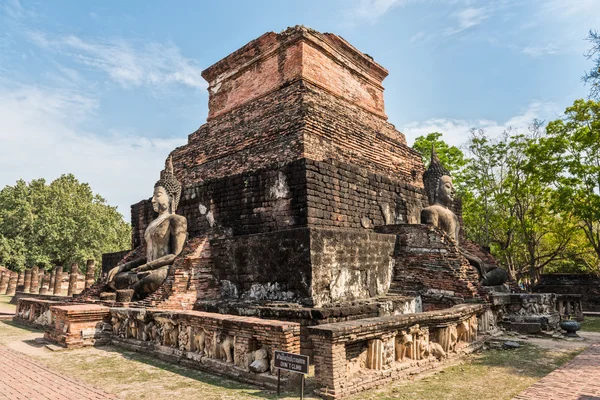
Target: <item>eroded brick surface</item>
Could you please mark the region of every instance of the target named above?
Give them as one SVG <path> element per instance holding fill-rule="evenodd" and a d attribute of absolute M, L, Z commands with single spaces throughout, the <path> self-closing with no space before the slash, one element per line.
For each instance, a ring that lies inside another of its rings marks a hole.
<path fill-rule="evenodd" d="M 579 355 L 562 367 L 554 371 L 512 399 L 515 400 L 593 400 L 600 399 L 600 344 L 594 344 L 586 349 L 583 353 Z"/>
<path fill-rule="evenodd" d="M 76 380 L 59 374 L 51 370 L 27 356 L 4 347 L 0 346 L 0 392 L 0 400 L 50 400 L 85 400 L 118 399 L 115 395 L 109 394 L 99 389 Z"/>

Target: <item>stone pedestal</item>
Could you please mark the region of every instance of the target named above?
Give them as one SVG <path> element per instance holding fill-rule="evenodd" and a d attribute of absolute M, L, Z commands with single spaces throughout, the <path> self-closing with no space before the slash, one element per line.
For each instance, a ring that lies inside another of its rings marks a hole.
<path fill-rule="evenodd" d="M 56 296 L 62 295 L 62 283 L 63 267 L 58 265 L 55 269 L 55 274 L 54 291 L 54 295 L 58 295 Z"/>
<path fill-rule="evenodd" d="M 79 269 L 77 263 L 72 263 L 69 278 L 69 283 L 67 295 L 71 296 L 76 293 L 77 286 L 77 282 Z"/>
<path fill-rule="evenodd" d="M 11 272 L 8 283 L 6 295 L 12 296 L 15 295 L 17 286 L 18 276 L 19 274 L 16 272 Z"/>
<path fill-rule="evenodd" d="M 25 272 L 24 285 L 23 292 L 26 293 L 30 293 L 31 288 L 32 276 L 32 270 L 30 269 L 26 269 Z"/>
<path fill-rule="evenodd" d="M 40 275 L 39 267 L 36 266 L 31 269 L 31 278 L 30 293 L 37 294 L 39 293 L 39 273 Z"/>
<path fill-rule="evenodd" d="M 102 328 L 105 320 L 110 314 L 108 307 L 92 304 L 79 304 L 75 305 L 54 306 L 50 307 L 54 324 L 48 327 L 45 332 L 45 338 L 67 348 L 74 348 L 104 343 L 108 341 L 108 338 L 103 336 Z"/>
<path fill-rule="evenodd" d="M 0 295 L 2 295 L 6 294 L 8 286 L 8 283 L 10 276 L 11 271 L 7 270 L 1 272 L 0 277 Z"/>
<path fill-rule="evenodd" d="M 93 260 L 87 260 L 86 265 L 85 285 L 85 289 L 86 289 L 93 285 L 95 280 L 95 272 L 96 268 L 95 261 Z"/>

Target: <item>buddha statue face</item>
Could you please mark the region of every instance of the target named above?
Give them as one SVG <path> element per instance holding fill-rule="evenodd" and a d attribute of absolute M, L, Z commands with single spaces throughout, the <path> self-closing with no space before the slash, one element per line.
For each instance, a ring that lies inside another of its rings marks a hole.
<path fill-rule="evenodd" d="M 436 193 L 436 202 L 437 202 L 445 206 L 449 206 L 453 203 L 455 194 L 456 192 L 451 177 L 447 175 L 443 175 L 439 180 L 439 181 Z"/>
<path fill-rule="evenodd" d="M 155 212 L 162 213 L 166 211 L 170 213 L 171 207 L 170 208 L 171 201 L 171 197 L 163 186 L 158 186 L 154 188 L 154 194 L 152 198 L 152 202 L 153 208 Z"/>

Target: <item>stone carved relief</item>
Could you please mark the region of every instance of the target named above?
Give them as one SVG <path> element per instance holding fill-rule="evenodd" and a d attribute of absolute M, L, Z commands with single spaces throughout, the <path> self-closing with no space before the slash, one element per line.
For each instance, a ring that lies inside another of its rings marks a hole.
<path fill-rule="evenodd" d="M 412 327 L 411 327 L 409 331 L 413 338 L 413 342 L 409 350 L 409 357 L 413 360 L 417 360 L 424 359 L 428 354 L 429 336 L 429 332 L 428 328 L 420 328 L 418 324 Z"/>
<path fill-rule="evenodd" d="M 264 348 L 260 348 L 262 349 L 257 350 L 252 353 L 252 361 L 249 367 L 250 371 L 257 373 L 263 373 L 269 370 L 270 362 L 269 363 L 268 351 Z"/>
<path fill-rule="evenodd" d="M 402 361 L 408 356 L 408 352 L 413 343 L 413 338 L 411 334 L 407 331 L 401 331 L 396 337 L 395 343 L 396 349 L 396 361 Z"/>
<path fill-rule="evenodd" d="M 447 354 L 439 343 L 431 342 L 430 341 L 428 351 L 430 355 L 440 360 L 444 358 L 446 358 Z"/>
<path fill-rule="evenodd" d="M 193 336 L 193 351 L 196 353 L 203 355 L 205 354 L 206 344 L 206 335 L 207 337 L 206 331 L 202 328 L 198 328 L 200 329 L 196 331 Z"/>
<path fill-rule="evenodd" d="M 192 341 L 190 340 L 191 334 L 191 328 L 192 327 L 179 325 L 179 333 L 178 337 L 179 349 L 182 351 L 190 351 L 192 346 Z"/>
<path fill-rule="evenodd" d="M 233 355 L 234 343 L 234 337 L 223 333 L 218 336 L 217 343 L 217 358 L 225 361 L 228 363 L 233 363 L 234 359 Z"/>

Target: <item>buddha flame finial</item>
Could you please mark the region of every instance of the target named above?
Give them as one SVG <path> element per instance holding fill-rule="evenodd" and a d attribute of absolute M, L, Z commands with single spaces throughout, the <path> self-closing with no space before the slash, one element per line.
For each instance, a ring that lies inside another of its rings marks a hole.
<path fill-rule="evenodd" d="M 160 179 L 155 183 L 154 187 L 162 186 L 166 191 L 168 195 L 172 197 L 173 200 L 172 207 L 173 214 L 176 210 L 180 200 L 182 187 L 175 177 L 172 159 L 172 156 L 169 156 L 165 164 L 165 168 L 160 174 Z"/>

